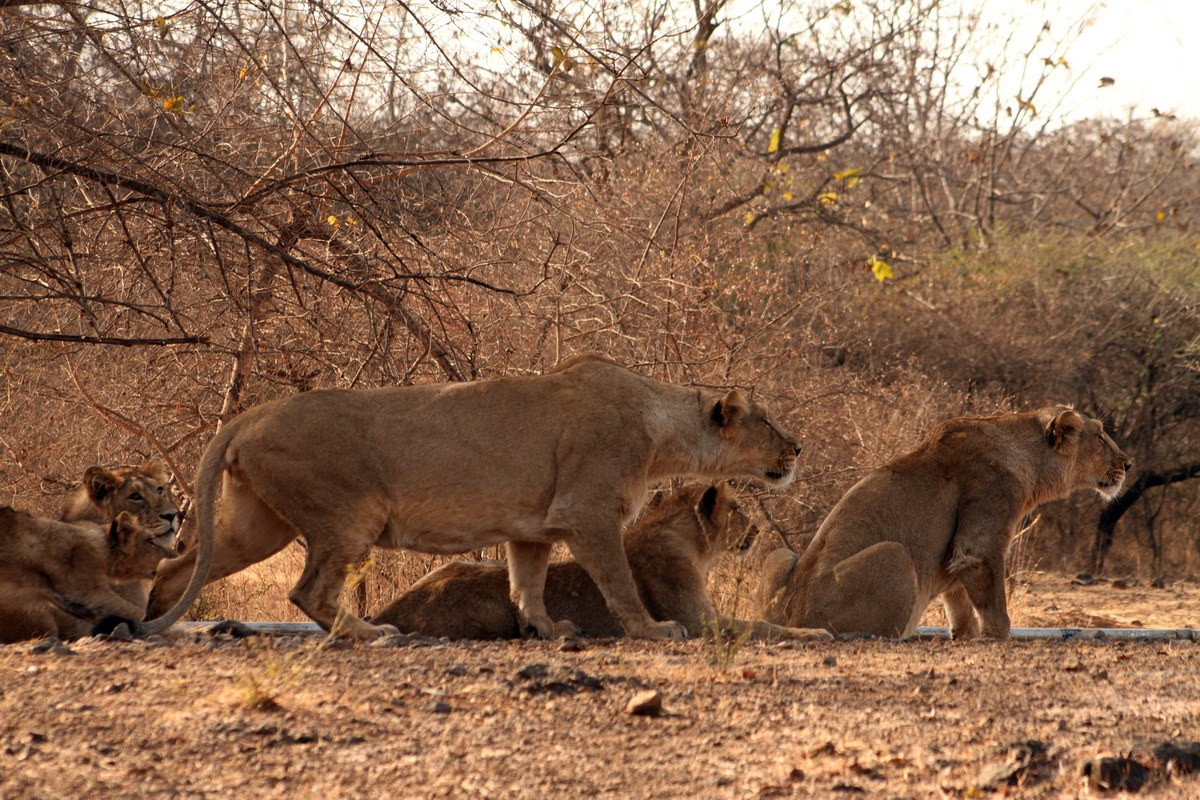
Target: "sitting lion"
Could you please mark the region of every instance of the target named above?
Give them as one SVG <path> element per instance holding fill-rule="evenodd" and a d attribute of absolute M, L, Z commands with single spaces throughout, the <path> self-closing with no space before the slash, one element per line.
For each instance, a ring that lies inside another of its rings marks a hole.
<path fill-rule="evenodd" d="M 225 425 L 208 446 L 196 475 L 199 547 L 158 572 L 147 616 L 163 615 L 137 628 L 146 634 L 162 630 L 183 615 L 204 585 L 266 558 L 302 534 L 307 546 L 305 567 L 289 598 L 324 628 L 358 638 L 375 638 L 392 630 L 354 617 L 338 600 L 349 568 L 367 556 L 372 545 L 439 553 L 462 552 L 506 542 L 511 588 L 523 629 L 548 638 L 573 626 L 553 622 L 545 609 L 542 592 L 553 542 L 564 541 L 598 586 L 628 635 L 639 637 L 683 636 L 686 629 L 676 621 L 654 621 L 642 605 L 621 544 L 620 528 L 637 514 L 650 488 L 663 479 L 688 475 L 710 480 L 744 476 L 782 487 L 793 479 L 799 446 L 736 388 L 726 393 L 669 384 L 645 377 L 598 356 L 573 357 L 545 375 L 451 384 L 311 391 L 251 408 Z"/>
<path fill-rule="evenodd" d="M 1105 433 L 1101 423 L 1062 405 L 1026 413 L 952 419 L 936 425 L 917 449 L 869 473 L 836 504 L 801 557 L 786 548 L 774 551 L 766 558 L 758 599 L 764 618 L 780 624 L 826 628 L 835 633 L 859 632 L 893 638 L 911 636 L 930 600 L 940 593 L 955 639 L 980 635 L 1007 639 L 1010 625 L 1005 596 L 1005 551 L 1021 520 L 1041 503 L 1065 497 L 1077 489 L 1093 488 L 1110 501 L 1118 494 L 1132 462 Z"/>
<path fill-rule="evenodd" d="M 714 486 L 690 488 L 668 495 L 624 534 L 624 547 L 642 602 L 654 619 L 679 621 L 693 636 L 717 625 L 732 635 L 780 639 L 830 639 L 828 632 L 788 628 L 765 622 L 721 618 L 714 608 L 707 587 L 708 570 L 719 556 L 748 548 L 757 531 L 738 505 L 728 484 Z M 516 608 L 509 599 L 507 571 L 503 564 L 451 561 L 422 578 L 372 619 L 373 623 L 394 625 L 401 631 L 458 639 L 514 639 L 521 634 Z M 598 588 L 578 562 L 568 561 L 550 564 L 543 593 L 550 617 L 572 619 L 586 636 L 620 637 L 622 626 L 609 610 Z"/>
<path fill-rule="evenodd" d="M 180 511 L 174 503 L 169 486 L 170 476 L 164 464 L 157 459 L 151 459 L 136 467 L 128 466 L 109 469 L 98 466 L 89 467 L 85 472 L 81 484 L 66 496 L 60 519 L 67 522 L 89 521 L 107 527 L 120 513 L 127 512 L 135 517 L 142 527 L 156 536 L 159 544 L 166 550 L 174 552 L 177 546 L 176 536 L 180 526 Z M 114 590 L 146 610 L 153 573 L 134 580 L 115 583 Z"/>
<path fill-rule="evenodd" d="M 110 616 L 132 621 L 141 619 L 146 609 L 115 592 L 110 582 L 149 581 L 160 561 L 176 554 L 162 545 L 153 533 L 144 529 L 133 513 L 121 512 L 107 528 L 88 522 L 70 523 L 34 517 L 6 506 L 0 506 L 0 642 L 15 642 L 43 636 L 75 637 L 89 633 L 94 622 Z"/>

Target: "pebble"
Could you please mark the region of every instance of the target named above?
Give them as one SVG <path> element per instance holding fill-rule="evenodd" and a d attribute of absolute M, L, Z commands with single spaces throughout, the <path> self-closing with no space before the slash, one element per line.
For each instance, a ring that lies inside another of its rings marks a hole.
<path fill-rule="evenodd" d="M 1137 792 L 1149 779 L 1152 773 L 1144 764 L 1125 756 L 1106 756 L 1083 763 L 1081 770 L 1082 774 L 1091 788 L 1104 791 L 1116 791 Z"/>
<path fill-rule="evenodd" d="M 30 652 L 34 654 L 76 655 L 76 652 L 65 645 L 57 637 L 48 637 L 38 642 L 32 646 Z"/>
<path fill-rule="evenodd" d="M 661 693 L 656 690 L 645 690 L 634 695 L 626 705 L 626 712 L 633 715 L 644 716 L 659 716 L 663 710 L 663 699 Z"/>

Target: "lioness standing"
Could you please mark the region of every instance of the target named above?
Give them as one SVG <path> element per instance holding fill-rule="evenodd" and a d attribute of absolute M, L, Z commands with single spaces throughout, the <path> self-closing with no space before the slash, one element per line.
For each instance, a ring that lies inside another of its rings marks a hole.
<path fill-rule="evenodd" d="M 930 600 L 940 594 L 955 638 L 970 638 L 982 634 L 1007 639 L 1010 625 L 1005 596 L 1005 551 L 1021 520 L 1040 504 L 1065 497 L 1077 489 L 1093 488 L 1110 501 L 1118 494 L 1132 462 L 1105 433 L 1101 423 L 1060 405 L 1027 413 L 953 419 L 937 424 L 917 449 L 868 474 L 836 504 L 801 557 L 786 549 L 775 550 L 765 561 L 758 602 L 764 618 L 782 625 L 825 628 L 835 633 L 859 632 L 891 637 L 911 636 Z"/>
<path fill-rule="evenodd" d="M 687 388 L 647 378 L 598 356 L 579 356 L 540 376 L 450 384 L 309 392 L 249 409 L 220 430 L 204 453 L 195 482 L 200 544 L 179 561 L 166 563 L 156 578 L 144 633 L 161 631 L 185 613 L 205 582 L 221 578 L 272 555 L 301 534 L 307 543 L 306 564 L 289 598 L 322 627 L 358 638 L 373 638 L 393 630 L 359 620 L 338 602 L 348 568 L 364 559 L 373 545 L 440 553 L 462 552 L 506 542 L 511 590 L 523 628 L 547 638 L 575 627 L 551 620 L 543 603 L 543 589 L 552 543 L 561 539 L 593 578 L 628 635 L 650 638 L 685 635 L 678 621 L 654 621 L 641 604 L 621 542 L 620 527 L 635 516 L 651 487 L 665 478 L 688 475 L 709 480 L 743 476 L 781 487 L 793 479 L 799 446 L 741 392 Z"/>

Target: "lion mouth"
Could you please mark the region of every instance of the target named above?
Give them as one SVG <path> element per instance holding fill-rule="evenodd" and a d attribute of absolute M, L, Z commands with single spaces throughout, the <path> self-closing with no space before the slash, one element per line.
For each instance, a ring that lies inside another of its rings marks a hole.
<path fill-rule="evenodd" d="M 1123 470 L 1119 472 L 1110 472 L 1097 482 L 1096 489 L 1103 496 L 1110 501 L 1114 500 L 1120 492 L 1126 476 Z"/>

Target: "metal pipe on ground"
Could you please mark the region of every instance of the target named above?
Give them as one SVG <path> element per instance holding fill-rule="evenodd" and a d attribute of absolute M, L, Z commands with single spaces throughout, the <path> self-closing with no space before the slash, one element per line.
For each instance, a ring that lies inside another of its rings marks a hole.
<path fill-rule="evenodd" d="M 1010 639 L 1019 641 L 1042 640 L 1103 640 L 1126 641 L 1155 641 L 1178 640 L 1200 641 L 1200 629 L 1142 628 L 1035 628 L 1013 627 L 1010 631 Z M 240 624 L 253 633 L 279 636 L 324 635 L 324 630 L 315 623 L 279 622 L 248 622 Z M 924 639 L 950 638 L 948 627 L 918 627 L 913 638 Z M 205 632 L 224 623 L 218 622 L 179 622 L 176 627 L 186 631 Z"/>

